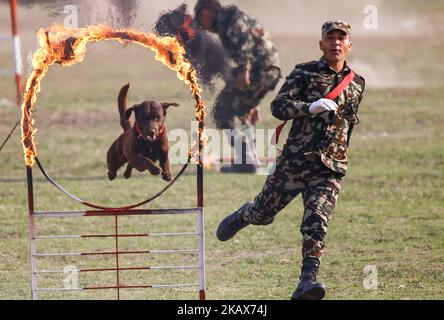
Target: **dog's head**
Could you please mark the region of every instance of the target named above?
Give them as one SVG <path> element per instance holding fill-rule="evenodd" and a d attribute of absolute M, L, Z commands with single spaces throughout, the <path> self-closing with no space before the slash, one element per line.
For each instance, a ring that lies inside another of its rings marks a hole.
<path fill-rule="evenodd" d="M 126 110 L 125 117 L 128 121 L 133 111 L 135 114 L 135 120 L 134 127 L 138 135 L 139 139 L 150 142 L 153 142 L 161 139 L 165 131 L 165 124 L 166 110 L 171 106 L 180 106 L 176 103 L 160 103 L 156 101 L 145 101 Z"/>
<path fill-rule="evenodd" d="M 192 16 L 187 13 L 187 8 L 186 4 L 182 4 L 176 9 L 162 13 L 156 22 L 154 27 L 154 31 L 161 36 L 171 35 L 176 37 L 185 46 L 187 54 L 186 55 L 197 71 L 200 79 L 203 83 L 213 89 L 212 79 L 219 75 L 224 79 L 229 79 L 231 76 L 231 65 L 228 51 L 222 45 L 220 40 L 209 34 L 202 29 L 198 27 L 197 23 Z"/>
<path fill-rule="evenodd" d="M 188 41 L 192 39 L 196 36 L 197 25 L 193 19 L 192 16 L 186 13 L 187 8 L 186 4 L 183 4 L 174 10 L 163 13 L 158 19 L 154 27 L 155 32 L 161 35 L 172 35 L 178 37 L 183 41 Z"/>

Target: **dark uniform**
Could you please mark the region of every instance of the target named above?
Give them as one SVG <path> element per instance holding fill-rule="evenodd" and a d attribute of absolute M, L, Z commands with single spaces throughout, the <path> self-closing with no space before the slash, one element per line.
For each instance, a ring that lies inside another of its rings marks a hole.
<path fill-rule="evenodd" d="M 334 89 L 350 71 L 346 63 L 342 72 L 336 72 L 321 58 L 320 60 L 298 65 L 288 77 L 278 95 L 271 105 L 272 115 L 281 120 L 293 120 L 291 130 L 282 153 L 277 162 L 275 172 L 268 177 L 262 191 L 251 204 L 246 206 L 242 215 L 245 222 L 256 225 L 264 225 L 272 223 L 276 215 L 299 194 L 303 195 L 304 213 L 300 230 L 303 236 L 302 251 L 303 257 L 311 257 L 320 258 L 323 252 L 328 223 L 330 219 L 341 189 L 341 181 L 346 173 L 348 163 L 347 150 L 354 125 L 358 122 L 357 114 L 365 86 L 364 78 L 356 74 L 352 82 L 335 100 L 339 107 L 338 112 L 326 112 L 314 115 L 309 112 L 310 104 L 324 97 Z"/>
<path fill-rule="evenodd" d="M 242 117 L 253 108 L 259 105 L 260 102 L 268 92 L 274 90 L 280 78 L 281 73 L 278 67 L 278 55 L 266 32 L 259 26 L 256 20 L 248 16 L 236 6 L 229 6 L 218 11 L 216 19 L 216 30 L 224 47 L 228 50 L 231 58 L 236 65 L 233 70 L 233 78 L 229 81 L 216 100 L 213 110 L 213 118 L 216 124 L 219 129 L 235 129 L 234 120 L 236 116 Z M 234 80 L 239 72 L 248 69 L 250 70 L 251 78 L 251 85 L 245 88 L 236 88 Z"/>

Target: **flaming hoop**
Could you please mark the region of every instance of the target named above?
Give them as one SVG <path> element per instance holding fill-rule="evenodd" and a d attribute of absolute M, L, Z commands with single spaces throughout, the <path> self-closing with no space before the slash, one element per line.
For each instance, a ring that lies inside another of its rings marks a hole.
<path fill-rule="evenodd" d="M 201 145 L 205 144 L 204 126 L 205 112 L 205 106 L 201 96 L 201 89 L 198 84 L 196 71 L 185 57 L 185 48 L 173 37 L 160 37 L 154 34 L 148 34 L 135 30 L 130 29 L 114 30 L 107 26 L 91 26 L 75 29 L 66 29 L 60 25 L 56 24 L 47 29 L 41 28 L 37 34 L 39 40 L 40 48 L 33 54 L 33 71 L 27 81 L 22 110 L 21 128 L 22 132 L 22 142 L 24 150 L 26 166 L 30 167 L 34 165 L 37 152 L 35 136 L 37 130 L 34 126 L 33 109 L 37 99 L 37 95 L 40 90 L 41 81 L 48 71 L 50 65 L 57 63 L 63 66 L 70 66 L 83 61 L 86 51 L 86 46 L 89 42 L 93 43 L 105 40 L 116 40 L 123 44 L 133 42 L 150 49 L 155 52 L 155 59 L 161 62 L 166 66 L 177 73 L 178 78 L 188 85 L 196 101 L 195 112 L 197 121 L 201 124 L 198 129 Z M 190 151 L 190 156 L 198 157 L 200 152 L 194 146 Z"/>

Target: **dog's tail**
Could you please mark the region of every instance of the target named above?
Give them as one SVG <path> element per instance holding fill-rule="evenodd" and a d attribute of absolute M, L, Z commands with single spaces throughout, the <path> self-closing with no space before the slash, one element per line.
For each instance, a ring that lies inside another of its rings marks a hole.
<path fill-rule="evenodd" d="M 122 87 L 119 93 L 118 100 L 118 107 L 120 118 L 120 123 L 124 131 L 126 131 L 130 129 L 131 128 L 131 124 L 129 120 L 125 118 L 125 113 L 127 109 L 127 96 L 129 88 L 129 82 L 128 84 Z"/>

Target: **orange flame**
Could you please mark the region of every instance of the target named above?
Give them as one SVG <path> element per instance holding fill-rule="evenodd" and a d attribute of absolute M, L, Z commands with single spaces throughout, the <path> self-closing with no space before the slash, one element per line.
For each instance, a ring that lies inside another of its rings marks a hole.
<path fill-rule="evenodd" d="M 203 124 L 206 115 L 204 103 L 201 94 L 201 89 L 198 84 L 196 72 L 189 61 L 185 57 L 185 48 L 173 37 L 159 37 L 154 34 L 147 34 L 133 29 L 114 30 L 107 26 L 89 26 L 77 29 L 65 29 L 62 25 L 55 24 L 47 30 L 41 28 L 37 34 L 41 47 L 33 54 L 33 71 L 27 81 L 26 90 L 22 107 L 22 117 L 21 121 L 22 135 L 22 142 L 25 154 L 25 162 L 27 166 L 33 166 L 37 152 L 35 136 L 37 130 L 34 126 L 33 109 L 37 99 L 37 95 L 41 88 L 40 85 L 41 81 L 46 74 L 51 64 L 58 63 L 64 66 L 70 66 L 83 61 L 86 51 L 86 45 L 90 42 L 96 42 L 104 40 L 116 40 L 123 44 L 133 42 L 155 51 L 155 59 L 161 62 L 166 66 L 177 73 L 178 78 L 189 86 L 196 102 L 195 111 L 197 121 Z M 198 129 L 201 145 L 205 145 L 206 140 L 204 125 L 200 125 Z M 199 150 L 190 150 L 190 155 L 199 157 Z"/>

